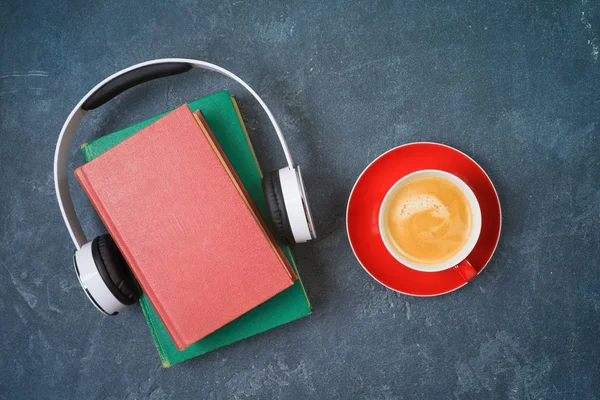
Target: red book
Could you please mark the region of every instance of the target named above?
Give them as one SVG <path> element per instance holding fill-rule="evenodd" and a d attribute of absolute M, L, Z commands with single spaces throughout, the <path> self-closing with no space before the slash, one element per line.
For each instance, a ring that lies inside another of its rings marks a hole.
<path fill-rule="evenodd" d="M 76 170 L 75 174 L 170 334 L 178 349 L 183 349 L 218 329 L 290 286 L 296 278 L 292 268 L 271 235 L 200 114 L 194 115 L 185 104 Z"/>

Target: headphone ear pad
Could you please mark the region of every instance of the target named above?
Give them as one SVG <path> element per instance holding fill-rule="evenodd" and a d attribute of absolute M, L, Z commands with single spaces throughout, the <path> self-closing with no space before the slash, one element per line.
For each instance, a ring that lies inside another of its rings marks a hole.
<path fill-rule="evenodd" d="M 289 244 L 294 242 L 294 238 L 285 206 L 284 198 L 278 170 L 264 175 L 262 184 L 268 210 L 275 232 L 285 243 Z"/>
<path fill-rule="evenodd" d="M 99 272 L 112 294 L 122 303 L 126 305 L 130 305 L 137 301 L 141 296 L 141 290 L 130 269 L 120 251 L 112 238 L 108 233 L 96 238 L 92 243 L 92 253 Z"/>

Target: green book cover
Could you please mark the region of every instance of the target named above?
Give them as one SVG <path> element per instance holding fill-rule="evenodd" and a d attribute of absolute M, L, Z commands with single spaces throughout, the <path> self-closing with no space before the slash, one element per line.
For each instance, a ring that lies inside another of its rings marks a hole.
<path fill-rule="evenodd" d="M 310 314 L 311 310 L 309 301 L 300 278 L 292 286 L 213 333 L 181 351 L 177 350 L 165 327 L 147 297 L 143 294 L 140 303 L 162 362 L 163 367 L 170 366 L 284 324 Z M 262 175 L 238 108 L 235 99 L 231 97 L 228 91 L 221 91 L 194 101 L 188 104 L 192 111 L 200 110 L 216 138 L 265 221 L 270 224 L 265 200 L 262 188 Z M 82 150 L 86 163 L 124 140 L 166 114 L 166 112 L 131 126 L 104 136 L 82 146 Z M 291 251 L 287 246 L 280 244 L 281 248 L 299 276 Z"/>

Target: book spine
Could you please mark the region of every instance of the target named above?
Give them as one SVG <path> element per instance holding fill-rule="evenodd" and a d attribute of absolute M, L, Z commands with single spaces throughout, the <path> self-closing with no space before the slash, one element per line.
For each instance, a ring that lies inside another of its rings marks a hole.
<path fill-rule="evenodd" d="M 93 158 L 92 154 L 90 154 L 90 150 L 87 142 L 81 146 L 81 150 L 84 156 L 85 161 L 88 162 Z"/>
<path fill-rule="evenodd" d="M 85 171 L 85 165 L 75 170 L 74 174 L 87 195 L 89 199 L 120 251 L 141 287 L 144 293 L 151 299 L 157 299 L 154 292 L 148 282 L 124 239 L 117 228 L 97 193 L 94 188 Z M 184 348 L 181 344 L 183 341 L 168 314 L 160 302 L 151 302 L 163 322 L 178 349 Z"/>
<path fill-rule="evenodd" d="M 244 122 L 238 105 L 236 100 L 232 95 L 230 98 L 234 107 L 245 137 L 253 158 L 255 162 L 261 179 L 263 179 L 263 174 L 252 144 L 249 136 Z"/>

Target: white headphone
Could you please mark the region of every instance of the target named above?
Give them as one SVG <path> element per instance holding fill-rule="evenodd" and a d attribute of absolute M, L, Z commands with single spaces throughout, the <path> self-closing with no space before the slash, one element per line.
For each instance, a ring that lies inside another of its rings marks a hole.
<path fill-rule="evenodd" d="M 299 166 L 295 166 L 280 128 L 272 113 L 263 101 L 251 87 L 236 75 L 221 67 L 207 62 L 190 59 L 171 58 L 153 60 L 137 64 L 122 70 L 103 80 L 85 95 L 74 108 L 65 122 L 59 136 L 55 151 L 54 166 L 54 177 L 57 200 L 65 223 L 75 247 L 74 264 L 79 281 L 88 297 L 99 310 L 106 314 L 115 315 L 137 300 L 141 294 L 139 287 L 124 259 L 110 235 L 102 235 L 91 242 L 87 241 L 75 211 L 68 183 L 68 159 L 69 149 L 80 122 L 88 111 L 99 107 L 126 90 L 146 81 L 186 72 L 193 68 L 205 69 L 217 72 L 238 82 L 255 98 L 265 111 L 276 132 L 285 155 L 288 166 L 264 175 L 263 188 L 269 213 L 277 234 L 287 243 L 295 242 L 300 243 L 315 239 L 316 235 L 305 191 Z"/>

